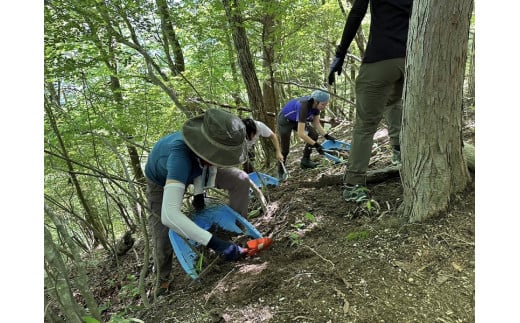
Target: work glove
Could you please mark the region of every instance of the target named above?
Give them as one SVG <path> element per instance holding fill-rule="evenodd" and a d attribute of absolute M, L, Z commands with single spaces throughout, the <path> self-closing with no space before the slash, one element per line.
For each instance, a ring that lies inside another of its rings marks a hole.
<path fill-rule="evenodd" d="M 342 67 L 344 63 L 345 55 L 337 54 L 336 55 L 331 64 L 330 68 L 330 72 L 328 77 L 328 81 L 329 85 L 332 85 L 335 81 L 335 77 L 334 73 L 338 72 L 337 73 L 339 77 L 342 71 Z"/>
<path fill-rule="evenodd" d="M 230 242 L 225 241 L 221 240 L 214 236 L 210 240 L 207 245 L 210 248 L 221 254 L 226 261 L 233 261 L 238 260 L 241 256 L 245 254 L 244 249 L 239 246 Z"/>
<path fill-rule="evenodd" d="M 192 204 L 196 211 L 200 211 L 200 210 L 204 209 L 205 205 L 204 196 L 204 194 L 196 194 L 193 199 Z"/>
<path fill-rule="evenodd" d="M 322 146 L 316 141 L 314 145 L 313 146 L 320 155 L 324 155 L 324 151 Z"/>
<path fill-rule="evenodd" d="M 332 136 L 328 133 L 324 135 L 324 138 L 333 142 L 337 141 L 336 140 L 336 138 Z"/>

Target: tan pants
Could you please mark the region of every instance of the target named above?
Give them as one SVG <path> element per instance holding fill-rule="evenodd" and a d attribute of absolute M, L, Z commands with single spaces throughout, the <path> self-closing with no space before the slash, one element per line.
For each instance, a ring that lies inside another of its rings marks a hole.
<path fill-rule="evenodd" d="M 373 63 L 363 63 L 360 68 L 359 74 L 356 80 L 356 118 L 353 130 L 353 136 L 347 169 L 344 178 L 345 184 L 360 184 L 365 185 L 365 177 L 372 151 L 373 139 L 380 121 L 384 117 L 388 124 L 390 141 L 390 145 L 399 145 L 402 113 L 402 93 L 404 80 L 405 58 L 396 58 Z"/>

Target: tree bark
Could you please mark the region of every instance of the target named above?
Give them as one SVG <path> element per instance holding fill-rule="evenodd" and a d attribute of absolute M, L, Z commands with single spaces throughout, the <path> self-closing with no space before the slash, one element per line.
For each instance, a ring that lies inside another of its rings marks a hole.
<path fill-rule="evenodd" d="M 50 218 L 56 227 L 56 231 L 63 242 L 65 242 L 62 248 L 67 248 L 70 252 L 72 262 L 69 266 L 75 274 L 75 285 L 80 292 L 92 316 L 98 320 L 101 320 L 101 316 L 99 310 L 98 305 L 89 287 L 88 277 L 82 261 L 79 257 L 80 253 L 76 244 L 73 240 L 72 237 L 59 218 L 52 211 L 46 204 L 44 206 L 46 215 Z M 68 275 L 68 272 L 61 275 Z"/>
<path fill-rule="evenodd" d="M 161 20 L 161 27 L 163 35 L 162 41 L 165 53 L 166 60 L 171 72 L 174 76 L 185 70 L 184 58 L 182 49 L 180 43 L 178 42 L 174 27 L 173 28 L 172 20 L 171 16 L 169 12 L 169 8 L 166 0 L 155 0 L 158 8 L 158 13 Z M 173 62 L 171 56 L 175 57 Z"/>
<path fill-rule="evenodd" d="M 402 153 L 402 165 L 401 175 L 403 186 L 403 201 L 402 210 L 411 222 L 421 221 L 446 210 L 453 194 L 463 191 L 469 182 L 469 174 L 464 158 L 462 146 L 462 102 L 464 77 L 470 20 L 473 4 L 473 0 L 450 1 L 428 0 L 415 0 L 413 6 L 407 48 L 406 76 L 403 96 Z"/>
<path fill-rule="evenodd" d="M 262 20 L 262 36 L 263 58 L 262 65 L 268 76 L 263 82 L 262 86 L 263 90 L 263 95 L 264 109 L 256 112 L 255 117 L 263 122 L 271 129 L 276 129 L 275 118 L 271 117 L 271 114 L 276 115 L 279 106 L 275 88 L 275 78 L 274 74 L 275 52 L 276 34 L 275 36 L 276 17 L 272 10 L 264 10 L 265 14 Z M 261 138 L 262 145 L 264 148 L 265 159 L 264 157 L 264 167 L 269 168 L 271 164 L 271 161 L 275 160 L 274 146 L 270 139 Z M 279 1 L 265 0 L 262 2 L 266 9 L 269 9 L 269 6 L 276 6 Z"/>
<path fill-rule="evenodd" d="M 237 0 L 222 0 L 225 9 L 227 18 L 232 31 L 234 45 L 237 52 L 238 61 L 249 98 L 249 105 L 253 111 L 264 111 L 264 105 L 261 88 L 256 73 L 248 40 L 246 31 L 244 27 L 244 20 L 241 13 L 239 5 Z"/>
<path fill-rule="evenodd" d="M 44 226 L 44 253 L 46 266 L 45 267 L 45 287 L 49 294 L 52 295 L 59 304 L 61 309 L 66 317 L 68 322 L 83 322 L 81 318 L 82 314 L 80 308 L 74 299 L 72 294 L 70 281 L 68 272 L 61 256 L 52 240 L 50 232 Z"/>
<path fill-rule="evenodd" d="M 47 84 L 47 88 L 50 94 L 50 100 L 46 100 L 44 103 L 44 107 L 50 124 L 57 139 L 61 153 L 65 158 L 70 179 L 76 191 L 77 196 L 85 212 L 85 218 L 92 231 L 95 238 L 94 243 L 100 243 L 106 250 L 110 250 L 110 246 L 107 239 L 102 223 L 97 214 L 91 206 L 81 187 L 80 183 L 76 175 L 72 164 L 68 155 L 68 151 L 63 140 L 55 119 L 52 107 L 54 105 L 59 106 L 59 100 L 52 84 Z"/>

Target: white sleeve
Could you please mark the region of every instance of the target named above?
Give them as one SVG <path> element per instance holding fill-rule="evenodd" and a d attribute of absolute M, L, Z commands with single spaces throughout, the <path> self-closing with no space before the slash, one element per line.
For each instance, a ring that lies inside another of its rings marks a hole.
<path fill-rule="evenodd" d="M 265 138 L 266 138 L 270 137 L 273 133 L 273 131 L 266 125 L 263 122 L 254 120 L 257 127 L 257 135 L 261 136 Z"/>
<path fill-rule="evenodd" d="M 182 202 L 184 194 L 185 185 L 181 183 L 169 183 L 164 188 L 161 216 L 162 223 L 170 228 L 178 234 L 187 239 L 191 239 L 205 246 L 207 245 L 212 236 L 211 233 L 201 228 L 185 215 L 181 211 Z"/>

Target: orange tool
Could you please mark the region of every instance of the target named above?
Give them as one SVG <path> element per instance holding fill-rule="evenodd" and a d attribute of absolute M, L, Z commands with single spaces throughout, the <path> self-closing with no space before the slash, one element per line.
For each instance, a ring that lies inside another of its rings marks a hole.
<path fill-rule="evenodd" d="M 243 252 L 248 254 L 246 255 L 248 256 L 252 256 L 263 250 L 268 248 L 272 243 L 272 239 L 267 237 L 263 237 L 256 239 L 247 241 L 247 248 L 243 248 Z"/>

